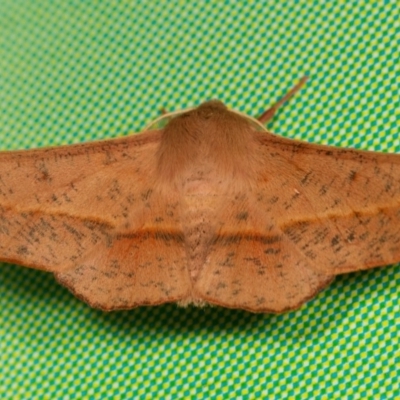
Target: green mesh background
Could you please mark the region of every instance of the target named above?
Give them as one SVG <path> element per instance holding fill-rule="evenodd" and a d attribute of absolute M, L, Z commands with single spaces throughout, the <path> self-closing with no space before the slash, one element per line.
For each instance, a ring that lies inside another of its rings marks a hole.
<path fill-rule="evenodd" d="M 6 150 L 66 144 L 120 136 L 139 131 L 165 107 L 172 112 L 216 97 L 234 108 L 257 117 L 305 73 L 312 77 L 304 90 L 282 109 L 268 128 L 281 135 L 319 143 L 400 153 L 400 46 L 399 2 L 250 2 L 217 1 L 197 2 L 173 1 L 0 1 L 0 150 Z M 7 264 L 0 264 L 0 399 L 207 399 L 318 398 L 399 399 L 400 331 L 400 270 L 397 266 L 341 276 L 326 290 L 298 311 L 282 315 L 259 315 L 217 308 L 181 309 L 171 305 L 109 313 L 92 310 L 58 285 L 50 274 Z"/>

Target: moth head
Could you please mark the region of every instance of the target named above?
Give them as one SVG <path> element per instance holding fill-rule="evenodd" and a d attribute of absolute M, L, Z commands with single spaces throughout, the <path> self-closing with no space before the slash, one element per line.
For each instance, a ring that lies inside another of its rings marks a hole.
<path fill-rule="evenodd" d="M 214 117 L 219 118 L 225 115 L 229 120 L 229 116 L 236 115 L 248 121 L 254 129 L 258 131 L 266 131 L 266 128 L 256 119 L 244 113 L 230 109 L 222 102 L 216 99 L 212 99 L 204 102 L 197 107 L 193 108 L 188 108 L 174 112 L 166 113 L 149 124 L 145 129 L 146 130 L 165 128 L 172 120 L 176 119 L 180 120 L 188 118 L 203 120 L 208 120 Z"/>
<path fill-rule="evenodd" d="M 195 109 L 196 112 L 198 116 L 205 119 L 209 119 L 210 118 L 217 113 L 218 115 L 222 112 L 226 112 L 228 110 L 225 104 L 218 100 L 214 99 L 205 102 Z"/>

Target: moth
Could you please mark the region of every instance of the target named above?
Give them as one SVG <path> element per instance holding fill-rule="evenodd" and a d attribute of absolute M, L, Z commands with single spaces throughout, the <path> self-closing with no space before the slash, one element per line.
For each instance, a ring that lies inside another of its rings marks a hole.
<path fill-rule="evenodd" d="M 173 302 L 196 305 L 211 304 L 257 312 L 279 313 L 298 308 L 324 288 L 339 274 L 400 262 L 400 155 L 361 151 L 317 145 L 276 136 L 265 129 L 263 124 L 271 118 L 279 107 L 302 86 L 304 78 L 280 101 L 257 120 L 229 109 L 220 101 L 212 100 L 168 118 L 166 126 L 123 138 L 59 147 L 0 153 L 0 260 L 54 273 L 57 280 L 92 307 L 108 310 L 122 309 Z"/>

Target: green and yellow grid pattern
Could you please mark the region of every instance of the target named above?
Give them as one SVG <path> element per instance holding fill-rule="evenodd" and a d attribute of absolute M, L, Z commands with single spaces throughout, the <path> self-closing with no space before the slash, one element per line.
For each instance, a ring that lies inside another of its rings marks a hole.
<path fill-rule="evenodd" d="M 231 107 L 257 117 L 305 73 L 312 77 L 306 88 L 283 108 L 268 128 L 281 135 L 324 144 L 400 153 L 400 19 L 399 2 L 250 1 L 246 2 L 220 1 L 191 2 L 177 1 L 56 1 L 0 0 L 0 150 L 7 150 L 66 144 L 120 136 L 139 131 L 165 108 L 172 111 L 192 106 L 211 98 L 219 98 Z M 0 399 L 331 399 L 400 399 L 399 373 L 400 357 L 400 268 L 396 266 L 341 276 L 324 292 L 297 311 L 282 315 L 255 315 L 245 312 L 217 308 L 183 309 L 170 305 L 110 313 L 92 310 L 56 283 L 52 275 L 8 264 L 0 265 Z"/>

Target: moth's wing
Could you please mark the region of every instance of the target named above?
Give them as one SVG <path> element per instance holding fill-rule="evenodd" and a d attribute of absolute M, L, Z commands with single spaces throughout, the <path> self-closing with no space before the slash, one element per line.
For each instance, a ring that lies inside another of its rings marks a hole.
<path fill-rule="evenodd" d="M 217 222 L 215 233 L 210 242 L 209 251 L 203 268 L 195 284 L 195 295 L 206 302 L 232 308 L 246 309 L 255 312 L 282 312 L 297 308 L 304 302 L 312 297 L 333 280 L 332 275 L 314 270 L 305 256 L 294 247 L 289 239 L 280 230 L 266 210 L 258 207 L 256 193 L 249 190 L 232 194 L 221 205 L 215 215 Z"/>
<path fill-rule="evenodd" d="M 264 181 L 260 186 L 258 205 L 274 218 L 275 224 L 296 250 L 306 258 L 314 270 L 334 275 L 400 262 L 400 155 L 361 151 L 309 144 L 267 134 L 262 139 L 265 160 L 269 160 Z"/>
<path fill-rule="evenodd" d="M 336 274 L 398 262 L 400 258 L 400 156 L 393 154 L 379 154 L 314 145 L 281 138 L 267 133 L 259 139 L 265 164 L 258 179 L 241 192 L 232 193 L 215 214 L 218 223 L 203 270 L 200 274 L 195 287 L 197 295 L 207 302 L 235 308 L 242 308 L 257 312 L 280 312 L 298 307 L 331 282 Z"/>
<path fill-rule="evenodd" d="M 178 300 L 186 296 L 189 291 L 189 286 L 182 235 L 176 212 L 177 202 L 172 193 L 167 197 L 154 189 L 156 154 L 160 138 L 159 130 L 121 139 L 55 148 L 0 153 L 0 260 L 54 272 L 59 281 L 90 304 L 105 309 L 128 308 L 143 304 L 154 304 Z"/>

